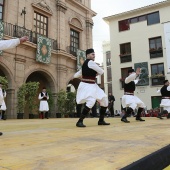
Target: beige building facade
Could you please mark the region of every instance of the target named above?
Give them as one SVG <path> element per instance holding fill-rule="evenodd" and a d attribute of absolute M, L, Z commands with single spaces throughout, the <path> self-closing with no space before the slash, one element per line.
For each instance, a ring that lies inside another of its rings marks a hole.
<path fill-rule="evenodd" d="M 160 102 L 161 98 L 160 94 L 156 93 L 163 85 L 163 81 L 166 79 L 170 79 L 169 71 L 170 45 L 168 41 L 170 38 L 170 17 L 169 13 L 170 9 L 170 0 L 147 6 L 141 8 L 111 16 L 105 17 L 104 20 L 109 24 L 110 30 L 110 43 L 111 57 L 112 79 L 112 84 L 113 94 L 116 100 L 115 103 L 115 110 L 121 110 L 121 98 L 124 93 L 123 85 L 125 77 L 127 77 L 128 73 L 128 69 L 140 67 L 141 69 L 140 81 L 136 87 L 135 95 L 136 95 L 146 104 L 147 110 L 159 107 Z"/>
<path fill-rule="evenodd" d="M 76 66 L 77 62 L 76 53 L 77 49 L 85 50 L 92 47 L 92 32 L 93 22 L 92 18 L 97 14 L 91 10 L 91 0 L 11 0 L 1 0 L 0 5 L 1 10 L 0 17 L 4 24 L 4 39 L 10 39 L 16 37 L 21 37 L 25 35 L 29 36 L 30 41 L 16 47 L 12 49 L 3 51 L 3 55 L 1 56 L 0 67 L 0 76 L 6 76 L 9 83 L 7 91 L 6 106 L 7 104 L 7 118 L 16 118 L 17 114 L 16 104 L 17 102 L 17 93 L 18 89 L 24 82 L 35 81 L 40 83 L 39 93 L 44 85 L 45 86 L 50 89 L 54 98 L 55 104 L 52 115 L 54 118 L 57 111 L 56 94 L 60 89 L 66 90 L 68 84 L 73 84 L 77 89 L 77 84 L 79 80 L 71 80 L 74 74 L 77 70 Z M 40 34 L 52 40 L 51 62 L 48 64 L 41 63 L 36 61 L 37 39 L 37 34 Z M 28 113 L 25 109 L 24 118 L 28 118 Z"/>

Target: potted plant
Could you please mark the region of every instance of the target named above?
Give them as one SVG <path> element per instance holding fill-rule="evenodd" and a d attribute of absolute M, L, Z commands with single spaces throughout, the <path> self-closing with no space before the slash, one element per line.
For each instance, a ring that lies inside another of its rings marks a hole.
<path fill-rule="evenodd" d="M 8 81 L 6 77 L 4 77 L 0 76 L 0 81 L 3 85 L 3 89 L 5 89 L 5 91 L 8 87 Z"/>
<path fill-rule="evenodd" d="M 67 98 L 67 94 L 65 90 L 61 89 L 57 94 L 57 104 L 58 112 L 56 114 L 57 117 L 64 117 L 64 116 L 66 112 L 66 108 Z"/>
<path fill-rule="evenodd" d="M 30 119 L 34 118 L 34 116 L 33 112 L 33 110 L 34 112 L 37 107 L 36 98 L 35 100 L 37 93 L 37 91 L 39 87 L 39 82 L 30 82 L 26 83 L 27 99 L 26 98 L 27 102 L 29 111 L 29 117 Z"/>
<path fill-rule="evenodd" d="M 52 109 L 53 111 L 54 103 L 54 98 L 52 93 L 50 89 L 47 89 L 47 92 L 49 96 L 48 102 L 49 108 L 49 115 L 51 115 Z"/>
<path fill-rule="evenodd" d="M 74 117 L 75 113 L 76 101 L 75 102 L 76 94 L 75 92 L 67 92 L 67 98 L 66 109 L 67 107 L 66 113 L 68 113 L 69 117 Z"/>
<path fill-rule="evenodd" d="M 152 73 L 151 78 L 158 78 L 165 77 L 165 75 L 161 73 L 157 74 L 153 74 Z"/>
<path fill-rule="evenodd" d="M 27 93 L 26 84 L 25 83 L 20 87 L 19 88 L 17 94 L 17 119 L 23 119 L 25 104 L 26 106 L 26 101 L 25 97 Z"/>

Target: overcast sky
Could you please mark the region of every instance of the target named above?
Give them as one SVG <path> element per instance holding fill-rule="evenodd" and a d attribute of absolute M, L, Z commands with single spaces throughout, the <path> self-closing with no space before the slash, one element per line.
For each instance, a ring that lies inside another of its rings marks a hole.
<path fill-rule="evenodd" d="M 96 55 L 96 57 L 95 61 L 99 63 L 102 63 L 103 59 L 102 44 L 103 41 L 109 41 L 110 37 L 109 36 L 109 28 L 108 24 L 105 23 L 102 18 L 112 15 L 127 11 L 131 10 L 145 6 L 160 2 L 166 0 L 91 0 L 91 5 L 92 10 L 96 12 L 97 14 L 93 19 L 94 24 L 93 31 L 93 47 L 95 51 Z"/>

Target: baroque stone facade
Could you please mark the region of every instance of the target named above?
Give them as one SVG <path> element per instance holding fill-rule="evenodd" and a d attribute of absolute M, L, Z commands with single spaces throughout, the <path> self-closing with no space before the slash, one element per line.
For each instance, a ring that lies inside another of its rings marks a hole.
<path fill-rule="evenodd" d="M 40 82 L 39 93 L 44 85 L 51 90 L 53 94 L 55 102 L 55 106 L 52 115 L 53 117 L 57 111 L 56 94 L 60 89 L 66 89 L 68 84 L 71 82 L 76 87 L 77 80 L 71 81 L 73 75 L 76 71 L 76 56 L 75 49 L 85 50 L 88 48 L 92 47 L 92 28 L 93 24 L 92 17 L 97 14 L 89 8 L 91 8 L 91 0 L 82 0 L 80 1 L 74 0 L 15 0 L 11 1 L 5 0 L 3 8 L 4 34 L 4 39 L 10 39 L 16 37 L 20 37 L 24 35 L 29 35 L 30 41 L 16 47 L 12 49 L 3 51 L 3 55 L 0 59 L 0 76 L 6 76 L 9 82 L 9 86 L 7 90 L 7 96 L 6 100 L 7 110 L 7 118 L 16 118 L 17 114 L 16 104 L 17 102 L 17 92 L 19 87 L 24 83 L 30 81 L 36 81 Z M 52 47 L 51 60 L 50 64 L 43 64 L 36 61 L 36 52 L 37 44 L 36 39 L 37 31 L 36 33 L 37 27 L 44 35 L 52 40 Z M 74 41 L 71 40 L 71 30 L 76 32 L 78 36 L 76 44 L 79 46 L 75 46 Z M 28 118 L 28 112 L 26 108 L 24 118 Z M 40 21 L 37 20 L 40 15 L 41 17 Z M 44 23 L 41 23 L 41 18 Z"/>

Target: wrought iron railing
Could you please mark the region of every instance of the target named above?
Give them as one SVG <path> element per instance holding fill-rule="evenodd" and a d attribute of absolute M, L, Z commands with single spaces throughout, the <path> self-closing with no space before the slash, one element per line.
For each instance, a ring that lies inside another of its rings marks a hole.
<path fill-rule="evenodd" d="M 10 23 L 3 22 L 4 26 L 4 35 L 7 35 L 13 37 L 21 38 L 23 36 L 27 36 L 29 37 L 29 41 L 35 44 L 37 44 L 37 37 L 38 33 L 32 31 L 25 28 L 21 27 L 17 25 L 14 25 Z M 52 44 L 52 49 L 54 50 L 58 50 L 57 44 L 57 40 L 56 40 L 49 38 L 51 40 Z M 42 36 L 44 36 L 43 34 Z"/>

